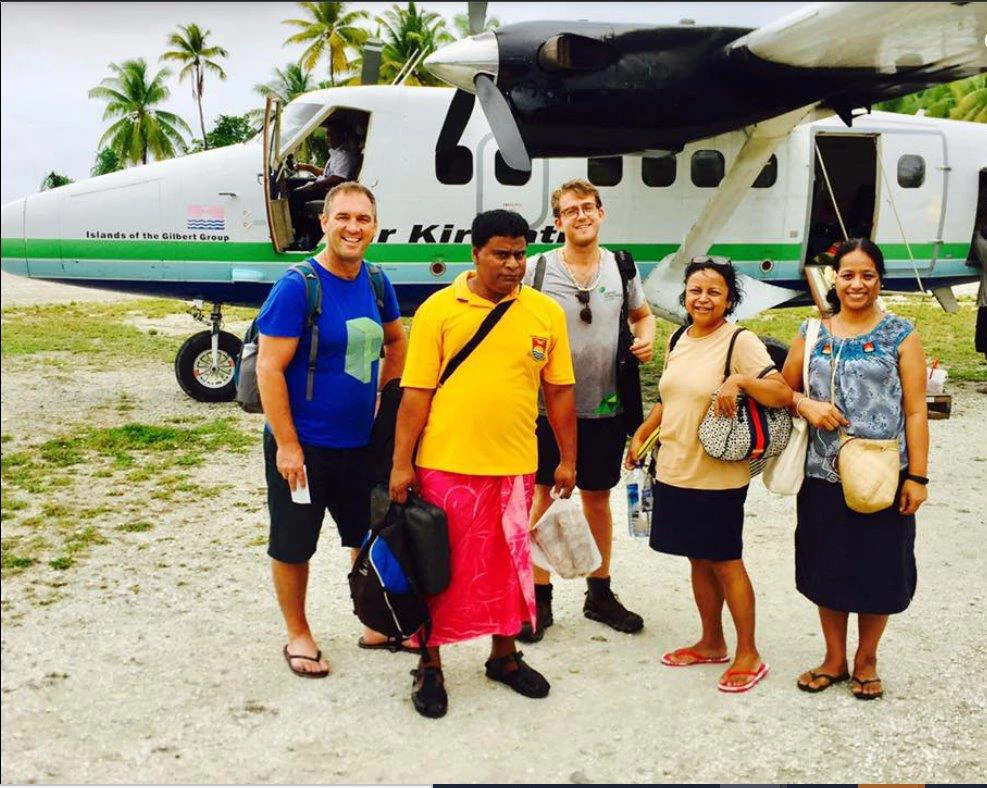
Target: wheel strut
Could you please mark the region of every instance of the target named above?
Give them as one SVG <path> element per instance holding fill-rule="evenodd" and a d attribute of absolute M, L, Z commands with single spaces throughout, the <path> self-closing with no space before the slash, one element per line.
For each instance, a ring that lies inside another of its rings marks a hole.
<path fill-rule="evenodd" d="M 213 306 L 210 316 L 211 336 L 211 350 L 212 370 L 217 371 L 219 363 L 219 339 L 222 322 L 221 308 L 221 304 L 217 302 Z"/>

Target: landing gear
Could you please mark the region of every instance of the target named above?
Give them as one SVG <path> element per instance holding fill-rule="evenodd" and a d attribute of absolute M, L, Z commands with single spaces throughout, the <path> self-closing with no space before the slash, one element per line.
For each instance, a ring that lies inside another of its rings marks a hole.
<path fill-rule="evenodd" d="M 221 304 L 215 304 L 210 315 L 211 329 L 199 332 L 191 337 L 182 345 L 175 359 L 175 373 L 180 387 L 192 398 L 201 402 L 219 402 L 232 401 L 235 397 L 235 385 L 233 379 L 235 364 L 241 348 L 241 340 L 233 334 L 221 330 Z M 202 319 L 201 310 L 198 310 L 198 319 Z"/>

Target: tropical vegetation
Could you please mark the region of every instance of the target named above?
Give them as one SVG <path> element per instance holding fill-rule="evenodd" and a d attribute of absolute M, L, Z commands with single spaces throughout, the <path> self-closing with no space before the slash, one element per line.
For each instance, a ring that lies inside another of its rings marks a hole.
<path fill-rule="evenodd" d="M 321 59 L 326 59 L 329 82 L 332 87 L 337 84 L 337 74 L 341 79 L 350 68 L 350 57 L 367 39 L 368 31 L 357 23 L 370 18 L 366 11 L 345 11 L 345 2 L 299 2 L 299 6 L 307 13 L 307 18 L 298 18 L 283 20 L 283 24 L 298 28 L 298 32 L 285 39 L 285 45 L 299 43 L 307 44 L 298 61 L 298 65 L 308 71 L 314 71 Z"/>
<path fill-rule="evenodd" d="M 60 187 L 75 182 L 70 177 L 52 170 L 45 176 L 40 185 L 39 191 L 44 191 Z"/>
<path fill-rule="evenodd" d="M 107 101 L 102 120 L 114 120 L 98 142 L 100 147 L 107 145 L 126 163 L 147 163 L 150 154 L 157 159 L 169 158 L 186 149 L 184 134 L 191 134 L 191 130 L 183 119 L 176 115 L 155 107 L 170 96 L 170 91 L 164 82 L 172 73 L 167 69 L 161 69 L 153 77 L 148 74 L 146 62 L 143 57 L 109 65 L 112 76 L 103 79 L 100 85 L 89 90 L 89 96 Z"/>
<path fill-rule="evenodd" d="M 223 81 L 227 78 L 225 71 L 213 58 L 228 57 L 228 52 L 220 46 L 209 46 L 206 41 L 212 32 L 208 30 L 204 31 L 195 23 L 179 26 L 179 32 L 170 33 L 167 44 L 175 48 L 162 54 L 160 60 L 182 63 L 182 67 L 178 74 L 179 82 L 191 75 L 192 93 L 198 107 L 203 144 L 208 148 L 209 144 L 207 138 L 202 106 L 202 97 L 204 89 L 205 71 L 210 71 Z"/>
<path fill-rule="evenodd" d="M 915 114 L 921 111 L 927 116 L 932 117 L 987 123 L 987 74 L 981 74 L 969 78 L 950 83 L 934 86 L 919 92 L 876 104 L 875 108 L 898 113 Z"/>

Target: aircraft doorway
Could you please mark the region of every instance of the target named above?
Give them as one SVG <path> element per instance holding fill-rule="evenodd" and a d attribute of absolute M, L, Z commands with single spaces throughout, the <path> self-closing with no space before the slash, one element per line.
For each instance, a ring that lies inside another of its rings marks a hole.
<path fill-rule="evenodd" d="M 804 260 L 805 264 L 822 264 L 828 261 L 823 256 L 835 244 L 844 241 L 842 222 L 848 237 L 872 237 L 875 220 L 877 169 L 877 137 L 873 135 L 843 135 L 817 134 L 814 138 L 814 146 L 810 153 L 814 160 L 814 174 L 810 212 Z"/>

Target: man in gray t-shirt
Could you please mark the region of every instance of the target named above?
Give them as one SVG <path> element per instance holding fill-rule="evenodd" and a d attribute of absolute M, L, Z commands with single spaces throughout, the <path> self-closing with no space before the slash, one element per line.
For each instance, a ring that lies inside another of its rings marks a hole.
<path fill-rule="evenodd" d="M 576 383 L 575 390 L 578 421 L 577 482 L 583 509 L 603 559 L 600 568 L 589 577 L 583 615 L 630 634 L 641 630 L 643 619 L 625 608 L 610 589 L 610 564 L 613 530 L 609 491 L 619 483 L 627 428 L 617 392 L 616 368 L 624 287 L 614 254 L 599 245 L 599 234 L 605 215 L 598 190 L 586 180 L 564 182 L 551 196 L 556 229 L 565 233 L 565 246 L 542 256 L 529 258 L 524 281 L 556 300 L 565 310 Z M 531 522 L 536 522 L 551 504 L 550 491 L 559 450 L 542 406 L 536 427 L 539 455 Z M 628 320 L 633 338 L 631 352 L 644 364 L 652 359 L 655 321 L 645 298 L 639 274 L 627 283 Z M 526 622 L 518 639 L 529 643 L 542 639 L 545 628 L 553 623 L 550 574 L 534 567 L 538 622 Z"/>

